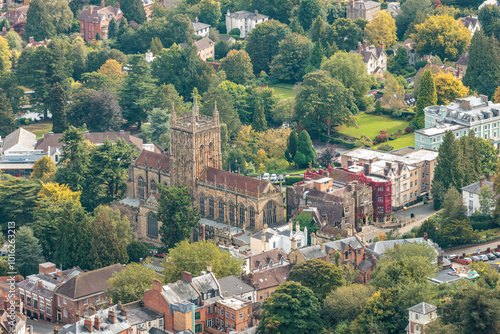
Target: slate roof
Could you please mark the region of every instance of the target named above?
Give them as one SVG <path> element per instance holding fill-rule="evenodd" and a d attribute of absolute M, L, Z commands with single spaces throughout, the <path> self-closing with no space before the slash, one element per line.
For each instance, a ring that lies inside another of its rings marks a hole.
<path fill-rule="evenodd" d="M 356 50 L 352 52 L 361 54 L 365 63 L 368 63 L 369 60 L 372 55 L 378 60 L 383 53 L 384 49 L 376 47 L 373 45 L 367 47 L 364 50 L 360 51 Z M 371 2 L 373 1 L 369 1 L 367 2 Z"/>
<path fill-rule="evenodd" d="M 361 242 L 357 237 L 353 236 L 354 237 L 349 237 L 344 239 L 333 241 L 328 242 L 324 244 L 325 249 L 328 254 L 332 248 L 336 251 L 342 252 L 349 246 L 355 250 L 364 248 L 363 244 Z"/>
<path fill-rule="evenodd" d="M 310 246 L 298 249 L 299 252 L 304 256 L 306 260 L 313 259 L 313 258 L 318 259 L 326 257 L 326 255 L 325 248 L 321 249 L 321 245 L 312 245 L 314 246 Z"/>
<path fill-rule="evenodd" d="M 108 287 L 107 280 L 112 277 L 113 274 L 125 269 L 125 266 L 121 264 L 114 264 L 106 267 L 83 273 L 72 278 L 57 288 L 55 292 L 61 295 L 66 296 L 72 299 L 79 299 L 88 295 L 103 291 Z"/>
<path fill-rule="evenodd" d="M 132 326 L 142 323 L 145 321 L 149 321 L 164 317 L 161 313 L 155 311 L 147 307 L 141 305 L 141 300 L 135 302 L 123 305 L 122 308 L 126 310 L 127 314 L 128 320 Z"/>
<path fill-rule="evenodd" d="M 471 16 L 461 17 L 460 19 L 463 26 L 469 29 L 475 27 L 478 23 L 478 17 L 474 15 L 475 16 Z"/>
<path fill-rule="evenodd" d="M 288 265 L 284 266 L 281 266 L 268 269 L 261 271 L 256 272 L 252 274 L 251 283 L 257 290 L 260 290 L 272 287 L 276 287 L 285 282 L 291 269 L 292 265 Z"/>
<path fill-rule="evenodd" d="M 23 146 L 25 150 L 34 150 L 36 142 L 36 135 L 23 128 L 19 128 L 6 136 L 3 143 L 3 151 L 6 151 L 14 146 L 19 144 Z"/>
<path fill-rule="evenodd" d="M 242 294 L 251 292 L 255 290 L 253 287 L 244 282 L 239 278 L 232 275 L 223 278 L 217 279 L 220 286 L 221 292 L 221 297 L 227 298 Z"/>
<path fill-rule="evenodd" d="M 251 193 L 258 193 L 262 194 L 266 188 L 269 182 L 263 180 L 259 180 L 239 174 L 237 174 L 222 170 L 211 167 L 207 167 L 200 177 L 200 180 L 204 180 L 212 183 L 216 180 L 218 185 L 222 186 L 227 185 L 228 187 L 235 188 L 242 192 L 246 190 Z M 275 187 L 273 185 L 269 184 L 271 187 Z"/>
<path fill-rule="evenodd" d="M 382 6 L 381 5 L 381 4 L 377 2 L 373 1 L 363 1 L 364 5 L 364 6 L 367 10 L 373 8 Z"/>
<path fill-rule="evenodd" d="M 414 312 L 425 315 L 436 310 L 437 308 L 436 306 L 423 302 L 421 303 L 416 305 L 412 307 L 408 308 L 408 311 Z"/>
<path fill-rule="evenodd" d="M 89 317 L 94 325 L 94 320 L 97 315 L 100 319 L 101 327 L 100 331 L 94 330 L 101 334 L 115 334 L 126 331 L 131 327 L 131 323 L 126 319 L 125 315 L 122 315 L 116 304 L 108 309 L 104 309 L 97 311 L 95 315 Z M 64 326 L 60 331 L 59 329 L 59 334 L 72 334 L 89 333 L 89 331 L 85 328 L 84 323 L 84 319 L 70 325 Z M 109 319 L 109 311 L 110 309 L 114 310 L 116 315 L 116 322 L 113 324 Z"/>
<path fill-rule="evenodd" d="M 168 284 L 163 287 L 162 294 L 167 301 L 171 304 L 175 304 L 184 301 L 190 301 L 194 299 L 198 299 L 200 297 L 199 293 L 203 294 L 207 294 L 208 292 L 212 292 L 212 290 L 219 290 L 216 278 L 210 271 L 209 273 L 192 278 L 192 283 L 190 283 L 185 280 L 180 280 L 174 283 Z"/>
<path fill-rule="evenodd" d="M 233 12 L 228 15 L 227 14 L 225 15 L 231 17 L 229 18 L 240 19 L 249 19 L 254 20 L 268 18 L 268 16 L 254 12 L 246 11 L 245 10 L 241 11 Z"/>
<path fill-rule="evenodd" d="M 169 171 L 169 156 L 164 154 L 152 152 L 151 151 L 143 150 L 139 156 L 136 160 L 135 164 L 147 166 L 153 168 L 159 168 L 166 171 Z"/>
<path fill-rule="evenodd" d="M 470 193 L 477 194 L 479 194 L 481 188 L 480 184 L 480 180 L 476 182 L 461 188 L 462 191 L 466 191 Z M 484 181 L 484 185 L 482 186 L 488 186 L 492 191 L 493 189 L 493 183 L 489 181 Z"/>
<path fill-rule="evenodd" d="M 103 144 L 106 138 L 112 142 L 116 142 L 118 138 L 122 139 L 128 144 L 135 144 L 138 150 L 142 150 L 143 140 L 139 138 L 133 136 L 127 131 L 122 132 L 88 132 L 84 134 L 85 139 L 89 141 L 94 144 Z M 58 147 L 62 147 L 64 143 L 60 142 L 62 136 L 62 132 L 57 134 L 47 134 L 37 141 L 35 148 L 43 150 L 45 152 L 47 152 L 48 148 Z"/>
<path fill-rule="evenodd" d="M 204 23 L 200 22 L 191 22 L 191 24 L 195 32 L 211 27 L 211 25 L 209 24 Z"/>
<path fill-rule="evenodd" d="M 385 254 L 389 249 L 393 249 L 395 245 L 411 244 L 416 243 L 422 243 L 426 242 L 423 238 L 408 238 L 410 239 L 405 239 L 389 240 L 376 242 L 369 245 L 368 248 L 370 250 L 377 256 L 379 256 Z M 427 243 L 431 245 L 430 239 Z"/>
<path fill-rule="evenodd" d="M 214 45 L 214 43 L 210 38 L 206 37 L 205 37 L 200 40 L 196 41 L 195 44 L 199 52 L 200 51 L 206 49 Z"/>
<path fill-rule="evenodd" d="M 82 10 L 78 20 L 90 23 L 102 23 L 103 20 L 111 21 L 112 18 L 114 18 L 122 12 L 119 7 L 107 6 L 108 7 L 94 6 L 90 6 L 93 10 L 91 15 L 90 8 L 86 8 Z"/>
<path fill-rule="evenodd" d="M 456 65 L 458 65 L 467 66 L 468 62 L 468 52 L 465 52 L 465 53 L 461 55 L 459 59 L 456 63 Z"/>
<path fill-rule="evenodd" d="M 268 266 L 271 261 L 275 264 L 279 263 L 282 257 L 285 261 L 287 258 L 287 253 L 280 249 L 276 248 L 269 251 L 263 252 L 259 254 L 248 257 L 249 267 L 249 271 L 251 272 L 259 268 L 259 264 L 262 264 L 264 266 Z M 261 233 L 260 236 L 261 238 Z"/>
<path fill-rule="evenodd" d="M 232 36 L 224 35 L 220 35 L 219 38 L 221 40 L 229 42 L 235 42 L 235 40 Z"/>
<path fill-rule="evenodd" d="M 362 260 L 357 267 L 357 269 L 362 270 L 360 271 L 366 272 L 373 266 L 371 262 L 367 260 Z"/>

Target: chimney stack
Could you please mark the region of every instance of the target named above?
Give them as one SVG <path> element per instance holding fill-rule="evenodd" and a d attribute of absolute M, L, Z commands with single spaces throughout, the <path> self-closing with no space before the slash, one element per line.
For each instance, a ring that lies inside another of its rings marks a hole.
<path fill-rule="evenodd" d="M 108 312 L 108 318 L 111 323 L 114 324 L 116 323 L 116 315 L 114 309 L 112 309 L 110 308 Z"/>
<path fill-rule="evenodd" d="M 101 2 L 101 7 L 105 7 L 105 1 L 103 0 Z"/>
<path fill-rule="evenodd" d="M 198 23 L 199 21 L 198 17 L 195 17 L 195 22 Z"/>
<path fill-rule="evenodd" d="M 300 225 L 299 221 L 297 221 L 295 226 L 296 232 L 297 234 L 300 230 Z"/>
<path fill-rule="evenodd" d="M 295 237 L 292 237 L 291 240 L 291 251 L 295 251 L 297 249 L 297 245 Z"/>
<path fill-rule="evenodd" d="M 93 328 L 92 321 L 90 317 L 85 317 L 84 322 L 84 326 L 89 332 L 93 332 Z"/>
<path fill-rule="evenodd" d="M 207 265 L 207 273 L 213 272 L 212 271 L 212 265 L 208 264 L 210 265 Z"/>
<path fill-rule="evenodd" d="M 33 43 L 34 41 L 34 37 L 32 36 L 30 37 L 29 38 L 29 43 Z"/>
<path fill-rule="evenodd" d="M 36 283 L 38 283 L 38 290 L 41 290 L 43 288 L 43 284 L 41 280 L 40 280 Z"/>
<path fill-rule="evenodd" d="M 92 15 L 93 13 L 93 11 L 94 9 L 92 5 L 89 7 L 89 14 Z"/>
<path fill-rule="evenodd" d="M 258 10 L 255 10 L 255 15 L 258 15 Z"/>
<path fill-rule="evenodd" d="M 289 220 L 289 224 L 288 224 L 289 226 L 288 227 L 290 231 L 293 231 L 293 221 L 291 217 Z"/>
<path fill-rule="evenodd" d="M 156 291 L 161 292 L 162 290 L 162 284 L 159 280 L 155 279 L 153 281 L 153 290 Z"/>
<path fill-rule="evenodd" d="M 367 163 L 365 163 L 364 166 L 364 171 L 366 176 L 370 175 L 371 173 L 371 165 Z"/>
<path fill-rule="evenodd" d="M 182 273 L 182 279 L 187 281 L 188 283 L 192 283 L 192 274 L 190 272 L 184 271 Z"/>
<path fill-rule="evenodd" d="M 366 51 L 367 47 L 367 43 L 366 40 L 364 40 L 362 45 L 363 51 Z"/>
<path fill-rule="evenodd" d="M 119 9 L 120 7 L 120 3 L 118 2 L 115 3 L 115 8 Z"/>
<path fill-rule="evenodd" d="M 90 304 L 92 305 L 89 305 L 88 310 L 89 315 L 92 316 L 96 314 L 96 309 L 94 304 Z"/>
<path fill-rule="evenodd" d="M 74 321 L 75 323 L 79 321 L 80 321 L 80 315 L 78 311 L 76 311 L 74 315 Z"/>
<path fill-rule="evenodd" d="M 379 43 L 379 47 L 380 49 L 384 49 L 384 44 L 381 40 Z"/>
<path fill-rule="evenodd" d="M 99 330 L 101 329 L 101 325 L 99 316 L 96 315 L 94 319 L 94 327 L 97 329 L 95 330 Z"/>

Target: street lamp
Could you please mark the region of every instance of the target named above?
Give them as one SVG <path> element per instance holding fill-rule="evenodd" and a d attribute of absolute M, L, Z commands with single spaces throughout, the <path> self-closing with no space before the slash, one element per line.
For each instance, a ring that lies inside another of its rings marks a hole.
<path fill-rule="evenodd" d="M 403 207 L 404 213 L 404 221 L 406 225 L 407 219 L 407 212 L 406 214 L 407 207 L 405 206 Z"/>

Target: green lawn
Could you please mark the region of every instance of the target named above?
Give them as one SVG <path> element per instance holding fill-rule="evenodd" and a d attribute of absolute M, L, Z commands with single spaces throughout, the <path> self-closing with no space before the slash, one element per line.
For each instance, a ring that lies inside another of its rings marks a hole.
<path fill-rule="evenodd" d="M 480 237 L 481 238 L 485 238 L 488 233 L 494 235 L 496 237 L 500 237 L 500 227 L 498 228 L 490 229 L 482 231 L 479 231 L 478 234 Z"/>
<path fill-rule="evenodd" d="M 409 123 L 403 120 L 394 119 L 386 116 L 382 116 L 362 113 L 360 113 L 357 118 L 358 127 L 354 127 L 340 126 L 336 128 L 337 131 L 343 134 L 353 137 L 359 138 L 364 135 L 373 140 L 379 134 L 381 130 L 386 130 L 389 135 L 396 132 L 397 132 L 400 128 L 403 132 Z M 391 143 L 395 143 L 399 138 L 398 139 L 391 142 Z"/>
<path fill-rule="evenodd" d="M 383 144 L 388 144 L 392 146 L 396 149 L 402 148 L 410 146 L 414 146 L 414 133 L 408 133 L 410 134 L 405 134 L 395 139 L 395 140 L 373 146 L 372 148 L 376 149 L 379 146 Z"/>
<path fill-rule="evenodd" d="M 48 134 L 52 129 L 52 123 L 50 122 L 40 122 L 36 123 L 33 123 L 28 125 L 24 125 L 22 126 L 24 129 L 29 131 L 35 134 L 37 139 L 38 139 L 42 138 L 44 134 Z"/>
<path fill-rule="evenodd" d="M 270 87 L 274 89 L 276 93 L 280 98 L 280 99 L 284 99 L 292 97 L 296 97 L 296 93 L 293 89 L 294 85 L 281 83 L 282 84 L 271 85 Z"/>

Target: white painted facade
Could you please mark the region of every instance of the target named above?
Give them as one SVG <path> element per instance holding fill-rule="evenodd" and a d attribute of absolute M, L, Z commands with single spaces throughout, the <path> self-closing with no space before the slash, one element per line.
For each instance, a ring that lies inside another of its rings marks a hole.
<path fill-rule="evenodd" d="M 244 38 L 249 35 L 255 26 L 268 20 L 268 16 L 258 13 L 258 11 L 253 12 L 245 11 L 240 11 L 231 13 L 228 9 L 226 16 L 226 25 L 227 33 L 236 28 L 240 30 L 240 37 Z"/>

